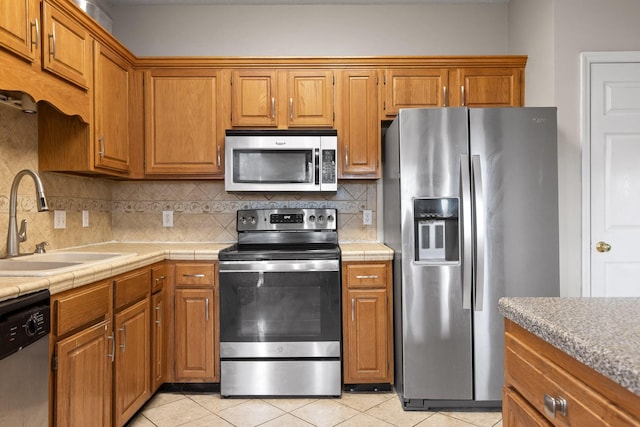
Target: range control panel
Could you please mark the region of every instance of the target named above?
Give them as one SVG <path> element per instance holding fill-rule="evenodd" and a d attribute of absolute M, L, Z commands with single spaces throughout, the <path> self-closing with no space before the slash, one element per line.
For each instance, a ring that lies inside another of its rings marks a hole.
<path fill-rule="evenodd" d="M 297 208 L 293 209 L 261 209 L 237 210 L 237 232 L 250 231 L 284 231 L 299 230 L 303 231 L 318 230 L 337 230 L 337 210 L 332 208 Z"/>

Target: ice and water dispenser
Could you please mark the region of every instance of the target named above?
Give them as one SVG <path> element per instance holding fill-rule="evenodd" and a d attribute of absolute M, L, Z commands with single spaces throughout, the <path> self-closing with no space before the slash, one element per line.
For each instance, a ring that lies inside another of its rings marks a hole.
<path fill-rule="evenodd" d="M 455 198 L 423 198 L 414 200 L 415 252 L 415 261 L 438 264 L 459 263 L 459 200 Z"/>

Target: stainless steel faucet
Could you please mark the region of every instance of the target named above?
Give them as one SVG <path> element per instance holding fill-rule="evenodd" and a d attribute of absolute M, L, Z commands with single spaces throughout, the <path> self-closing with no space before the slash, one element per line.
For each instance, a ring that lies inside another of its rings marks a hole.
<path fill-rule="evenodd" d="M 49 210 L 45 196 L 41 179 L 37 173 L 29 169 L 24 169 L 17 173 L 14 179 L 11 187 L 10 202 L 10 212 L 7 241 L 7 252 L 6 257 L 14 257 L 20 255 L 19 250 L 19 243 L 26 241 L 26 219 L 21 222 L 20 230 L 18 230 L 16 217 L 17 205 L 17 195 L 19 184 L 23 176 L 27 175 L 31 176 L 34 181 L 36 188 L 37 207 L 39 212 L 47 211 Z"/>

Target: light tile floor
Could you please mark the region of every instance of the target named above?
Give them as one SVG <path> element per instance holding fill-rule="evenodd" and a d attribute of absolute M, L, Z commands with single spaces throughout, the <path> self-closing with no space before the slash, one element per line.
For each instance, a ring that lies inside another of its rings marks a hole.
<path fill-rule="evenodd" d="M 414 411 L 404 412 L 396 392 L 374 393 L 343 393 L 341 398 L 311 399 L 222 399 L 219 393 L 174 393 L 160 392 L 155 395 L 127 425 L 127 427 L 174 427 L 178 426 L 193 427 L 217 426 L 224 427 L 251 427 L 255 426 L 272 427 L 374 427 L 405 426 L 428 427 L 502 427 L 502 417 L 499 411 L 481 411 L 477 410 L 459 411 Z"/>

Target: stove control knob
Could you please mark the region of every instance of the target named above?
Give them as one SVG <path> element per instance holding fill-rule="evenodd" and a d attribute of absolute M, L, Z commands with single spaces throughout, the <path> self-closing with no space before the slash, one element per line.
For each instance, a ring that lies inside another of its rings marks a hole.
<path fill-rule="evenodd" d="M 324 222 L 324 217 L 323 215 L 319 215 L 318 220 L 319 223 Z"/>
<path fill-rule="evenodd" d="M 315 222 L 316 218 L 315 215 L 311 215 L 309 218 L 310 223 L 311 222 Z"/>
<path fill-rule="evenodd" d="M 255 226 L 256 222 L 256 218 L 252 216 L 250 219 L 251 224 L 254 224 Z"/>
<path fill-rule="evenodd" d="M 240 218 L 240 222 L 243 224 L 246 224 L 247 222 L 246 216 L 245 218 L 244 216 Z"/>
<path fill-rule="evenodd" d="M 327 221 L 329 222 L 333 222 L 334 220 L 334 219 L 333 215 L 328 215 L 327 217 Z"/>

